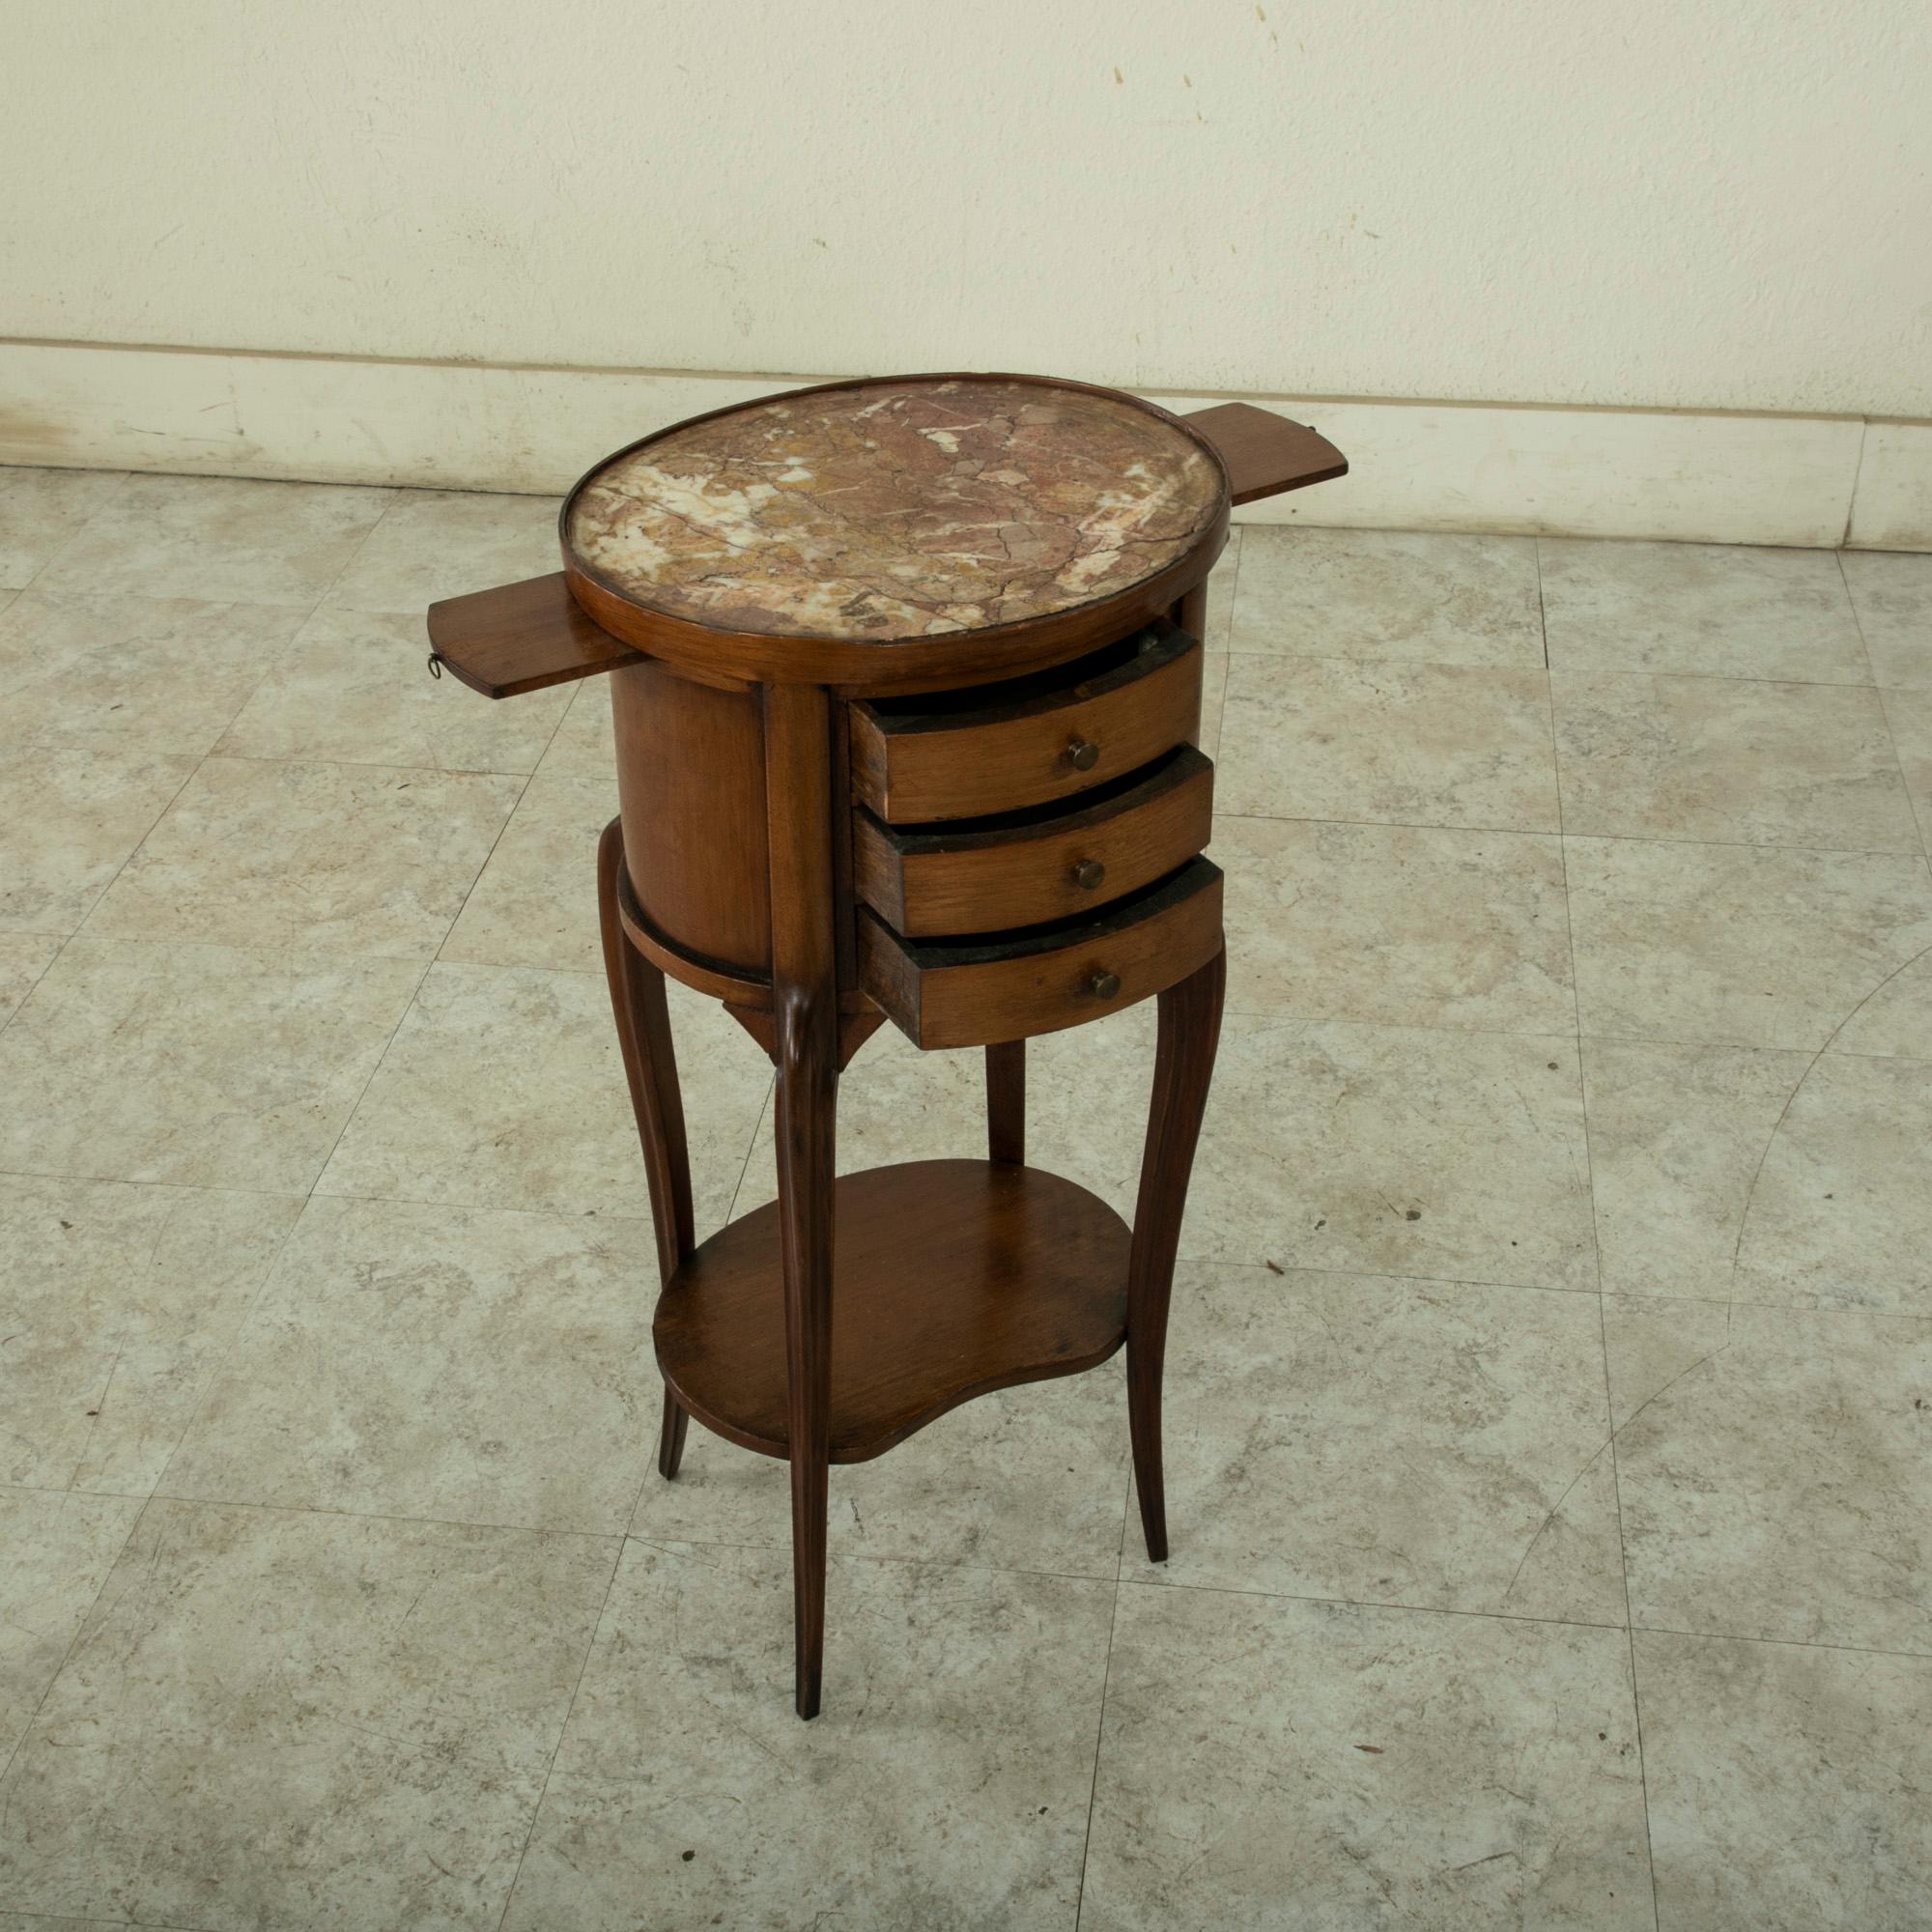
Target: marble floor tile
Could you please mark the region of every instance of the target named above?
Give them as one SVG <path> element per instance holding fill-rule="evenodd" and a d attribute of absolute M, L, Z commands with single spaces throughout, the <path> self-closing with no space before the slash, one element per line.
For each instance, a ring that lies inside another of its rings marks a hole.
<path fill-rule="evenodd" d="M 655 1449 L 662 1388 L 649 1334 L 658 1272 L 649 1227 L 634 1222 L 314 1197 L 166 1471 L 169 1495 L 615 1535 L 623 1533 Z"/>
<path fill-rule="evenodd" d="M 1831 1052 L 1932 1061 L 1932 947 L 1911 956 L 1868 992 L 1841 1024 L 1831 1041 Z"/>
<path fill-rule="evenodd" d="M 141 1506 L 137 1499 L 0 1486 L 0 1769 L 20 1743 L 132 1527 Z M 0 1825 L 0 1859 L 5 1857 L 7 1829 Z"/>
<path fill-rule="evenodd" d="M 133 474 L 34 581 L 36 589 L 312 607 L 348 565 L 396 495 L 389 490 L 212 477 Z"/>
<path fill-rule="evenodd" d="M 1636 1624 L 1702 1634 L 1932 1653 L 1932 1413 L 1923 1391 L 1932 1386 L 1932 1320 L 1710 1302 L 1608 1297 L 1605 1314 L 1610 1393 L 1618 1429 L 1618 1478 L 1632 1617 Z"/>
<path fill-rule="evenodd" d="M 530 966 L 600 974 L 604 971 L 596 879 L 596 856 L 600 836 L 618 810 L 614 774 L 589 779 L 537 776 L 529 781 L 468 896 L 439 956 L 442 959 L 509 966 Z"/>
<path fill-rule="evenodd" d="M 1738 842 L 1853 851 L 1915 853 L 1920 843 L 1877 690 L 1855 686 L 1557 671 L 1551 674 L 1565 832 L 1572 835 Z"/>
<path fill-rule="evenodd" d="M 421 959 L 435 956 L 526 781 L 502 775 L 211 757 L 203 763 L 94 911 L 89 930 L 106 936 L 287 949 L 303 955 L 332 952 Z"/>
<path fill-rule="evenodd" d="M 1554 833 L 1560 825 L 1546 675 L 1542 670 L 1504 670 L 1236 654 L 1231 663 L 1216 778 L 1216 808 L 1236 814 Z"/>
<path fill-rule="evenodd" d="M 1800 1306 L 1857 1307 L 1932 1317 L 1932 1069 L 1922 1061 L 1829 1054 L 1822 1057 L 1798 1088 L 1768 1145 L 1739 1247 L 1738 1294 Z"/>
<path fill-rule="evenodd" d="M 1550 668 L 1567 671 L 1680 673 L 1719 677 L 1861 684 L 1873 680 L 1835 555 L 1826 551 L 1650 542 L 1540 539 L 1542 594 Z"/>
<path fill-rule="evenodd" d="M 365 613 L 329 608 L 310 615 L 288 649 L 279 652 L 215 749 L 241 757 L 312 759 L 445 770 L 529 773 L 542 757 L 572 696 L 567 687 L 526 694 L 512 701 L 490 702 L 449 676 L 432 677 L 427 668 L 428 644 L 422 614 Z"/>
<path fill-rule="evenodd" d="M 1075 1916 L 1113 1594 L 1112 1584 L 940 1566 L 843 1562 L 829 1577 L 824 1712 L 809 1726 L 792 1715 L 790 1566 L 778 1552 L 633 1543 L 628 1544 L 504 1921 L 505 1932 L 631 1932 L 646 1900 L 652 1923 L 772 1927 L 1069 1928 Z"/>
<path fill-rule="evenodd" d="M 614 784 L 615 754 L 610 677 L 599 674 L 557 689 L 569 696 L 569 705 L 536 769 L 542 776 L 604 781 Z"/>
<path fill-rule="evenodd" d="M 63 940 L 55 935 L 0 933 L 0 1027 L 19 1008 L 60 950 Z"/>
<path fill-rule="evenodd" d="M 298 1198 L 49 1178 L 0 1176 L 0 1482 L 144 1495 L 154 1489 L 218 1359 L 243 1320 L 301 1206 Z"/>
<path fill-rule="evenodd" d="M 1923 848 L 1932 853 L 1932 681 L 1925 689 L 1914 691 L 1883 691 L 1881 696 L 1902 775 L 1914 808 Z"/>
<path fill-rule="evenodd" d="M 1309 656 L 1542 668 L 1545 660 L 1538 610 L 1536 546 L 1533 538 L 1347 529 L 1295 529 L 1255 526 L 1244 532 L 1230 642 L 1236 652 L 1266 652 Z"/>
<path fill-rule="evenodd" d="M 6 1928 L 6 1932 L 94 1932 L 97 1927 L 118 1928 L 130 1922 L 121 1919 L 78 1918 L 65 1916 L 54 1918 L 39 1914 L 21 1915 L 0 1912 L 0 1928 Z M 157 1921 L 149 1920 L 148 1924 L 153 1927 Z M 170 1932 L 170 1928 L 160 1928 L 160 1932 Z"/>
<path fill-rule="evenodd" d="M 195 770 L 194 757 L 0 744 L 0 931 L 66 936 L 78 925 Z"/>
<path fill-rule="evenodd" d="M 1221 816 L 1215 823 L 1214 855 L 1226 873 L 1230 1009 L 1309 1017 L 1520 1032 L 1574 1031 L 1576 1018 L 1562 849 L 1557 838 L 1516 834 Z"/>
<path fill-rule="evenodd" d="M 555 497 L 407 490 L 397 492 L 378 526 L 329 591 L 329 606 L 353 611 L 409 613 L 420 621 L 430 603 L 558 571 L 562 563 L 557 525 L 559 500 Z"/>
<path fill-rule="evenodd" d="M 406 1007 L 422 969 L 412 961 L 293 959 L 284 954 L 203 946 L 118 943 L 83 933 L 71 940 L 0 1037 L 0 1089 L 11 1100 L 0 1112 L 0 1171 L 303 1194 L 317 1177 Z"/>
<path fill-rule="evenodd" d="M 1932 1317 L 1932 1097 L 1923 1062 L 1858 1056 L 1585 1041 L 1585 1071 L 1598 1232 L 1605 1289 L 1630 1294 L 1709 1296 L 1773 1305 L 1857 1308 Z"/>
<path fill-rule="evenodd" d="M 1163 1410 L 1171 1559 L 1159 1566 L 1147 1561 L 1136 1516 L 1128 1525 L 1123 1575 L 1133 1580 L 1622 1625 L 1626 1606 L 1596 1297 L 1526 1289 L 1404 1282 L 1367 1276 L 1186 1264 L 1177 1280 L 1167 1351 Z"/>
<path fill-rule="evenodd" d="M 952 1410 L 881 1458 L 833 1470 L 828 1539 L 834 1557 L 905 1559 L 1114 1579 L 1130 1505 L 1126 1390 L 1121 1357 L 1084 1375 L 998 1391 Z M 667 1483 L 651 1467 L 639 1497 L 631 1533 L 654 1541 L 790 1548 L 788 1467 L 693 1427 L 677 1479 Z"/>
<path fill-rule="evenodd" d="M 1876 682 L 1882 686 L 1932 690 L 1932 556 L 1924 554 L 1856 552 L 1840 553 L 1842 567 Z"/>
<path fill-rule="evenodd" d="M 201 756 L 214 746 L 230 721 L 285 652 L 300 622 L 300 611 L 284 607 L 27 591 L 0 614 L 0 672 L 10 696 L 2 735 L 11 742 Z"/>
<path fill-rule="evenodd" d="M 432 967 L 317 1187 L 317 1192 L 474 1207 L 649 1219 L 643 1166 L 603 976 L 440 963 Z M 718 1005 L 676 990 L 671 1010 L 691 1154 L 696 1220 L 700 1238 L 723 1223 L 771 1084 L 770 1063 Z"/>
<path fill-rule="evenodd" d="M 1634 1932 L 1654 1922 L 1628 1642 L 1622 1631 L 1127 1585 L 1120 1591 L 1081 1917 L 1084 1932 L 1188 1926 L 1226 1932 L 1349 1932 L 1367 1925 L 1468 1932 L 1534 1927 Z"/>
<path fill-rule="evenodd" d="M 1736 1292 L 1739 1230 L 1774 1131 L 1813 1056 L 1808 1053 L 1585 1039 L 1583 1064 L 1596 1228 L 1604 1289 L 1625 1294 L 1731 1297 Z"/>
<path fill-rule="evenodd" d="M 29 584 L 49 560 L 99 511 L 110 504 L 126 480 L 125 472 L 0 466 L 0 589 L 22 587 Z"/>
<path fill-rule="evenodd" d="M 1597 1286 L 1577 1045 L 1574 1036 L 1523 1037 L 1229 1015 L 1193 1176 L 1180 1252 L 1185 1258 L 1591 1291 Z"/>
<path fill-rule="evenodd" d="M 1932 1701 L 1932 1659 L 1866 1656 L 1814 1647 L 1742 1642 L 1638 1632 L 1635 1644 L 1660 1932 L 1766 1932 L 1773 1927 L 1804 1927 L 1809 1932 L 1916 1932 L 1926 1923 L 1926 1873 L 1932 1869 L 1932 1747 L 1922 1716 Z"/>
<path fill-rule="evenodd" d="M 611 1575 L 617 1545 L 605 1539 L 156 1501 L 149 1503 L 0 1789 L 0 1909 L 187 1923 L 213 1932 L 273 1926 L 492 1928 L 498 1920 Z"/>
<path fill-rule="evenodd" d="M 1576 838 L 1565 840 L 1579 1009 L 1584 1035 L 1774 1048 L 1821 1048 L 1890 981 L 1893 999 L 1908 997 L 1918 984 L 1901 972 L 1932 946 L 1932 873 L 1922 856 L 1837 853 Z"/>

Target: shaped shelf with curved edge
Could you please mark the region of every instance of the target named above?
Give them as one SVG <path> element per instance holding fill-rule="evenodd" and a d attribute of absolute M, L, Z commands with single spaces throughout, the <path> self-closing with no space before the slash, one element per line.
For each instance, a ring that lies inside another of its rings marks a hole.
<path fill-rule="evenodd" d="M 834 1207 L 830 1461 L 867 1461 L 966 1400 L 1003 1387 L 1080 1372 L 1105 1361 L 1125 1342 L 1130 1235 L 1121 1215 L 1079 1184 L 1040 1169 L 972 1158 L 901 1163 L 838 1178 Z M 788 1453 L 785 1322 L 777 1204 L 745 1215 L 696 1247 L 662 1292 L 654 1323 L 659 1365 L 681 1404 L 716 1433 L 743 1446 L 783 1459 Z"/>

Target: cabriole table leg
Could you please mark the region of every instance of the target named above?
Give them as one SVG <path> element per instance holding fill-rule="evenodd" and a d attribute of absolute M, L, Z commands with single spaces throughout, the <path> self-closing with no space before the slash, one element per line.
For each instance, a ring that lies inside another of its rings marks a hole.
<path fill-rule="evenodd" d="M 791 1480 L 795 1610 L 795 1705 L 801 1719 L 819 1712 L 823 1651 L 830 1431 L 836 1099 L 839 1055 L 833 874 L 832 713 L 828 693 L 812 686 L 772 685 L 764 692 L 773 972 L 777 1052 L 776 1155 L 788 1367 L 788 1446 Z"/>
<path fill-rule="evenodd" d="M 663 972 L 637 952 L 625 931 L 618 908 L 618 886 L 624 856 L 621 821 L 612 818 L 601 837 L 598 855 L 598 887 L 602 943 L 617 1035 L 645 1162 L 662 1282 L 668 1282 L 696 1245 L 687 1140 Z M 657 1463 L 665 1479 L 675 1478 L 690 1417 L 667 1386 Z"/>
<path fill-rule="evenodd" d="M 1216 1055 L 1225 982 L 1225 950 L 1158 997 L 1158 1039 L 1152 1094 L 1133 1229 L 1128 1280 L 1127 1358 L 1130 1430 L 1137 1493 L 1150 1560 L 1165 1561 L 1168 1553 L 1161 1444 L 1161 1383 L 1172 1280 L 1190 1174 Z"/>

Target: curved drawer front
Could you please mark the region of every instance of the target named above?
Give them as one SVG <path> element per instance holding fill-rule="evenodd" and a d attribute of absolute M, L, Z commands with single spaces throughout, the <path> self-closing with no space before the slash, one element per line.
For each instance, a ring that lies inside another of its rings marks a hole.
<path fill-rule="evenodd" d="M 1202 651 L 1198 641 L 1164 620 L 1078 667 L 1079 676 L 1061 671 L 967 695 L 857 703 L 851 709 L 851 765 L 854 795 L 884 821 L 900 824 L 985 815 L 1060 799 L 1130 773 L 1196 735 L 1201 701 Z"/>
<path fill-rule="evenodd" d="M 924 942 L 903 938 L 868 910 L 859 912 L 858 964 L 866 992 L 923 1048 L 963 1047 L 1014 1039 L 1077 1025 L 1163 991 L 1207 963 L 1222 944 L 1222 874 L 1210 862 L 1197 857 L 1155 884 L 1092 915 L 980 941 Z"/>
<path fill-rule="evenodd" d="M 912 938 L 978 934 L 1092 914 L 1169 873 L 1208 845 L 1211 830 L 1212 766 L 1192 746 L 1180 746 L 1142 773 L 1077 796 L 1065 810 L 1046 808 L 918 831 L 892 827 L 862 810 L 854 815 L 854 880 L 856 893 L 901 933 Z"/>

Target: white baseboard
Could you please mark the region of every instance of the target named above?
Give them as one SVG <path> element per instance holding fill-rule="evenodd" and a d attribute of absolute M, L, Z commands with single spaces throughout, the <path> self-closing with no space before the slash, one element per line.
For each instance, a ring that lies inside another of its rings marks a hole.
<path fill-rule="evenodd" d="M 538 494 L 559 493 L 600 455 L 664 423 L 814 378 L 541 368 L 20 342 L 0 343 L 0 462 Z M 1237 511 L 1243 521 L 1807 546 L 1932 550 L 1932 424 L 1837 417 L 1257 396 L 1249 399 L 1316 424 L 1351 458 L 1348 479 Z M 1181 411 L 1227 397 L 1157 395 Z"/>

